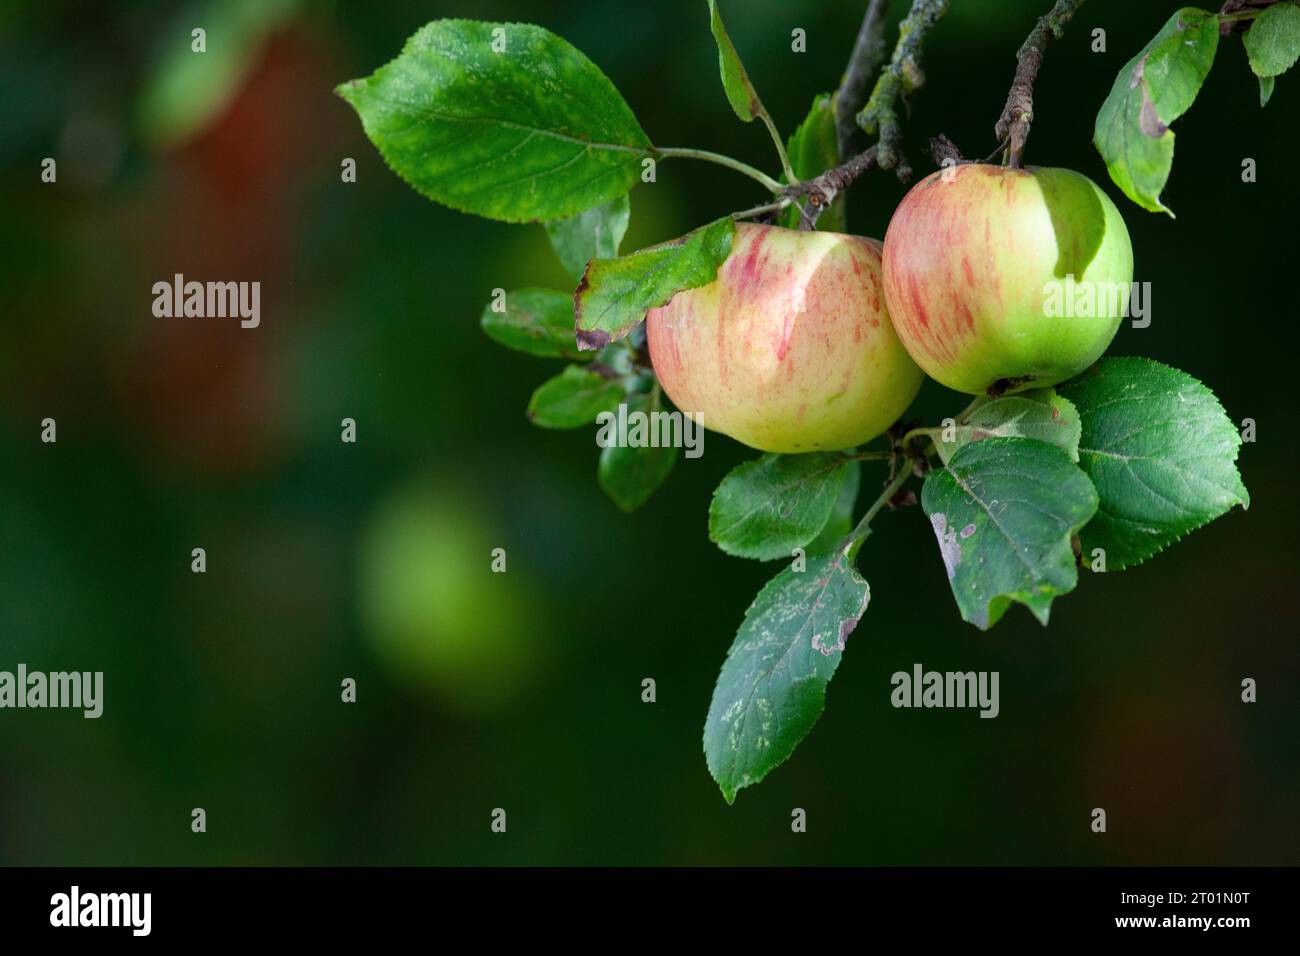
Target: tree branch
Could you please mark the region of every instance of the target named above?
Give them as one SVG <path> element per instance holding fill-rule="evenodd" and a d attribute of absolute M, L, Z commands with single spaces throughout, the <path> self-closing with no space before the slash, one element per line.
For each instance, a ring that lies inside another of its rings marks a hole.
<path fill-rule="evenodd" d="M 1021 159 L 1033 118 L 1033 88 L 1049 39 L 1059 39 L 1083 0 L 1057 0 L 1049 13 L 1039 19 L 1017 54 L 1018 63 L 1003 111 L 995 127 L 995 134 L 999 142 L 1008 141 L 1007 165 L 1018 169 L 1021 165 Z"/>
<path fill-rule="evenodd" d="M 850 157 L 858 131 L 854 116 L 863 104 L 869 79 L 879 68 L 885 55 L 884 28 L 885 19 L 889 6 L 889 0 L 870 0 L 843 78 L 834 98 L 838 157 L 842 163 Z"/>
<path fill-rule="evenodd" d="M 811 179 L 785 186 L 777 196 L 792 202 L 800 209 L 800 229 L 812 229 L 822 211 L 829 207 L 839 193 L 848 188 L 867 170 L 873 167 L 894 168 L 900 180 L 906 182 L 912 173 L 899 152 L 901 129 L 894 111 L 894 103 L 900 91 L 908 94 L 923 85 L 919 64 L 921 45 L 930 26 L 946 12 L 948 0 L 913 0 L 909 14 L 900 25 L 899 36 L 889 65 L 881 72 L 867 105 L 854 118 L 862 129 L 874 133 L 875 127 L 865 124 L 863 118 L 869 114 L 879 122 L 880 136 L 876 144 L 853 156 L 845 158 L 846 144 L 851 138 L 844 135 L 842 125 L 845 116 L 851 113 L 865 86 L 865 79 L 881 58 L 879 47 L 888 0 L 871 0 L 856 42 L 849 66 L 836 98 L 837 145 L 842 163 Z"/>
<path fill-rule="evenodd" d="M 878 144 L 853 157 L 841 165 L 826 171 L 816 177 L 785 187 L 781 195 L 792 200 L 803 198 L 808 200 L 809 210 L 804 211 L 802 226 L 813 227 L 818 217 L 834 200 L 838 193 L 848 188 L 867 170 L 878 164 L 877 159 Z"/>
<path fill-rule="evenodd" d="M 913 0 L 909 14 L 900 25 L 899 38 L 889 63 L 882 72 L 865 106 L 856 117 L 858 125 L 868 133 L 878 133 L 876 161 L 881 168 L 896 169 L 900 179 L 907 181 L 911 172 L 901 153 L 901 125 L 895 111 L 895 104 L 900 94 L 905 97 L 924 85 L 924 76 L 920 64 L 921 49 L 929 29 L 947 11 L 947 0 Z"/>

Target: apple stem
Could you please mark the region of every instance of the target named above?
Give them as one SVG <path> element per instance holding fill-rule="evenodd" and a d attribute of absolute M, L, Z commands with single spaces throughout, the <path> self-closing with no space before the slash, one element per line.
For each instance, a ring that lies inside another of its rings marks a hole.
<path fill-rule="evenodd" d="M 867 451 L 859 452 L 845 453 L 845 459 L 850 461 L 881 460 L 883 461 L 890 460 L 894 457 L 893 451 Z"/>
<path fill-rule="evenodd" d="M 841 545 L 840 550 L 854 556 L 870 532 L 870 524 L 879 513 L 914 475 L 912 469 L 908 467 L 899 470 L 888 483 L 880 495 L 873 503 Z"/>
<path fill-rule="evenodd" d="M 1049 39 L 1061 39 L 1067 25 L 1084 0 L 1056 0 L 1051 10 L 1038 20 L 1017 53 L 1017 66 L 1004 108 L 995 126 L 995 134 L 999 142 L 1006 141 L 1008 145 L 1005 165 L 1021 169 L 1023 152 L 1033 119 L 1033 88 Z"/>

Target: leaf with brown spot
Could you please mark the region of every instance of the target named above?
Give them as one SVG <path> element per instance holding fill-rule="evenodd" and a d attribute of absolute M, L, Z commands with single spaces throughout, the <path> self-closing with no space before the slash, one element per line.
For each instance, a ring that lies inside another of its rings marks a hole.
<path fill-rule="evenodd" d="M 1096 118 L 1094 142 L 1106 163 L 1112 179 L 1131 200 L 1150 211 L 1172 214 L 1159 198 L 1171 171 L 1175 135 L 1169 126 L 1190 107 L 1214 61 L 1219 35 L 1217 17 L 1208 11 L 1186 7 L 1173 15 L 1154 38 L 1119 71 L 1111 90 Z"/>
<path fill-rule="evenodd" d="M 985 630 L 1000 619 L 1012 602 L 1022 603 L 1046 626 L 1053 598 L 1075 589 L 1078 571 L 1069 541 L 1098 511 L 1098 495 L 1086 474 L 1059 448 L 1028 438 L 991 438 L 960 447 L 945 468 L 932 472 L 922 488 L 922 508 L 931 520 L 952 591 L 963 618 Z"/>

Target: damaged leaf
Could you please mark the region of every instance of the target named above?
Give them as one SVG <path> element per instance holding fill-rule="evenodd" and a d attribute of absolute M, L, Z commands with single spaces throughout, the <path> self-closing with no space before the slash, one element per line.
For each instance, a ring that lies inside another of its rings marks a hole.
<path fill-rule="evenodd" d="M 824 708 L 826 687 L 836 669 L 848 638 L 865 611 L 869 597 L 868 583 L 854 570 L 844 550 L 808 559 L 805 571 L 796 571 L 788 566 L 767 583 L 748 609 L 717 680 L 704 731 L 703 743 L 709 769 L 729 804 L 740 789 L 757 783 L 789 757 L 820 716 Z"/>
<path fill-rule="evenodd" d="M 1105 161 L 1112 180 L 1133 201 L 1147 210 L 1174 215 L 1159 199 L 1172 167 L 1175 134 L 1168 127 L 1190 107 L 1213 63 L 1219 36 L 1219 20 L 1213 13 L 1195 8 L 1184 8 L 1173 15 L 1144 49 L 1121 69 L 1096 118 L 1094 142 Z"/>
<path fill-rule="evenodd" d="M 932 524 L 954 596 L 964 620 L 986 630 L 999 620 L 1013 601 L 1026 605 L 1041 623 L 1047 625 L 1052 599 L 1075 589 L 1078 571 L 1070 540 L 1096 513 L 1099 498 L 1090 481 L 1061 448 L 1028 438 L 990 438 L 958 448 L 947 468 L 930 473 L 922 489 L 922 506 Z"/>
<path fill-rule="evenodd" d="M 549 289 L 525 288 L 505 295 L 505 311 L 499 312 L 490 304 L 484 308 L 480 322 L 483 332 L 501 345 L 537 357 L 559 357 L 580 360 L 590 357 L 590 353 L 579 353 L 573 331 L 573 305 L 571 295 Z"/>

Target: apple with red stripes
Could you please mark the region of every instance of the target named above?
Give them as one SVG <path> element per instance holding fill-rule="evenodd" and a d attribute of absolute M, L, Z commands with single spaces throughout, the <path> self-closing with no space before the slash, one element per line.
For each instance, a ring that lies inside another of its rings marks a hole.
<path fill-rule="evenodd" d="M 883 281 L 886 303 L 899 338 L 917 364 L 933 379 L 959 392 L 994 395 L 1053 385 L 1073 377 L 1096 361 L 1110 344 L 1127 309 L 1132 282 L 1133 254 L 1125 223 L 1111 199 L 1088 178 L 1068 169 L 1006 167 L 965 163 L 936 172 L 910 190 L 893 215 L 884 240 Z"/>
<path fill-rule="evenodd" d="M 849 448 L 878 436 L 901 416 L 918 391 L 924 376 L 902 346 L 890 320 L 882 287 L 881 246 L 878 241 L 850 235 L 741 223 L 736 226 L 732 249 L 712 284 L 677 293 L 665 306 L 649 310 L 646 321 L 647 341 L 654 369 L 666 393 L 681 411 L 701 415 L 703 425 L 762 451 L 788 453 Z"/>

